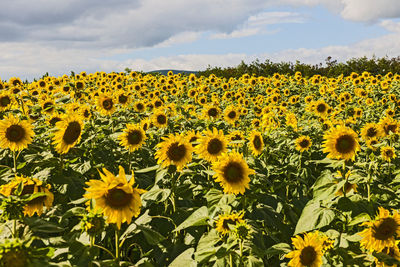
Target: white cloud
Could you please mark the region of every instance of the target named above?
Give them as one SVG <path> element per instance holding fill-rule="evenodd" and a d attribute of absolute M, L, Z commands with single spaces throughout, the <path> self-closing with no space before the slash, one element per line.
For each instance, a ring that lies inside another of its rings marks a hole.
<path fill-rule="evenodd" d="M 396 0 L 341 0 L 344 6 L 341 12 L 342 17 L 349 20 L 365 22 L 374 22 L 380 19 L 389 18 L 393 18 L 400 17 L 400 1 Z"/>
<path fill-rule="evenodd" d="M 303 23 L 306 19 L 298 13 L 292 12 L 263 12 L 249 17 L 246 22 L 239 26 L 239 28 L 229 33 L 215 33 L 210 36 L 211 39 L 225 39 L 246 37 L 248 36 L 264 34 L 273 34 L 279 31 L 279 29 L 267 29 L 266 26 L 271 25 L 285 23 Z"/>

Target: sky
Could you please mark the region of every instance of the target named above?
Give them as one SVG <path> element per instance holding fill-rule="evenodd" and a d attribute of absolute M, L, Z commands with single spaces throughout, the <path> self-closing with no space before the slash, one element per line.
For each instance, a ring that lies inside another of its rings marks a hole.
<path fill-rule="evenodd" d="M 276 62 L 297 60 L 312 64 L 323 62 L 328 57 L 343 62 L 354 57 L 396 57 L 400 55 L 400 0 L 394 0 L 182 0 L 48 0 L 0 0 L 0 79 L 7 80 L 12 77 L 31 80 L 40 77 L 47 72 L 53 76 L 60 76 L 71 72 L 122 71 L 127 68 L 139 71 L 147 71 L 163 69 L 203 70 L 210 66 L 236 66 L 242 61 L 249 63 L 256 59 Z"/>

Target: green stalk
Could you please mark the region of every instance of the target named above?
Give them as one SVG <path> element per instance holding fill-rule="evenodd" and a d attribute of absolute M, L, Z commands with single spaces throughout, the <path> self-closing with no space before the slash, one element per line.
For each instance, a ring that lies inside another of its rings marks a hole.
<path fill-rule="evenodd" d="M 120 257 L 120 253 L 119 240 L 119 231 L 117 228 L 115 231 L 115 247 L 116 245 L 115 258 L 116 262 L 119 266 Z"/>
<path fill-rule="evenodd" d="M 15 175 L 17 172 L 16 157 L 15 151 L 13 151 L 13 159 L 14 171 Z"/>

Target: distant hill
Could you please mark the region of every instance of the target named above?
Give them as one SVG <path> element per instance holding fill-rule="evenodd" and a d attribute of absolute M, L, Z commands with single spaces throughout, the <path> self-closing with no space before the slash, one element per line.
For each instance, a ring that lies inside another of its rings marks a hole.
<path fill-rule="evenodd" d="M 153 74 L 155 73 L 159 73 L 163 75 L 167 75 L 168 72 L 171 71 L 175 74 L 181 73 L 184 74 L 197 74 L 197 71 L 193 71 L 179 70 L 172 70 L 166 69 L 164 70 L 157 70 L 146 72 L 149 73 Z"/>

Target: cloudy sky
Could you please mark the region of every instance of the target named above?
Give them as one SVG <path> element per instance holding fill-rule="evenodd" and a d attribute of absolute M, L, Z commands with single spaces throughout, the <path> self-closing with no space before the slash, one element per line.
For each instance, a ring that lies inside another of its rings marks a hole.
<path fill-rule="evenodd" d="M 298 60 L 308 63 L 323 62 L 328 55 L 340 61 L 355 57 L 376 55 L 394 57 L 400 55 L 400 0 L 284 0 L 280 1 L 266 0 L 67 0 L 60 1 L 50 0 L 0 0 L 0 78 L 6 80 L 13 76 L 31 80 L 47 72 L 51 75 L 58 76 L 69 72 L 121 71 L 128 67 L 135 70 L 147 71 L 161 69 L 203 70 L 208 66 L 235 66 L 242 60 L 249 62 L 257 58 L 261 60 L 270 59 L 274 61 L 294 61 Z"/>

